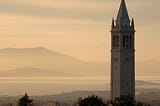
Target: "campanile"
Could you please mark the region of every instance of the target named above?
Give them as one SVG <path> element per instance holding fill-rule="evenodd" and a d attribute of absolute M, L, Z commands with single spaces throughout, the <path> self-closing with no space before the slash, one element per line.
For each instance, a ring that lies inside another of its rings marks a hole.
<path fill-rule="evenodd" d="M 135 97 L 135 45 L 134 47 L 135 32 L 134 19 L 130 20 L 127 9 L 126 5 L 125 0 L 121 0 L 121 2 L 120 6 L 116 20 L 112 19 L 111 32 L 111 99 L 114 99 L 115 97 L 119 97 L 123 95 L 130 96 L 128 95 Z"/>

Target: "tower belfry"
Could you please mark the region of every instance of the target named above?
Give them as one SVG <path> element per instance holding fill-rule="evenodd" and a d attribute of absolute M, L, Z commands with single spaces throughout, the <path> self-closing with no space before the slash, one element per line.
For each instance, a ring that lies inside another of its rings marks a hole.
<path fill-rule="evenodd" d="M 119 97 L 123 95 L 130 96 L 128 95 L 135 97 L 135 49 L 134 45 L 135 33 L 134 24 L 134 20 L 130 21 L 126 5 L 125 0 L 121 0 L 121 2 L 120 6 L 116 20 L 112 19 L 111 32 L 111 99 L 114 99 L 115 97 Z"/>

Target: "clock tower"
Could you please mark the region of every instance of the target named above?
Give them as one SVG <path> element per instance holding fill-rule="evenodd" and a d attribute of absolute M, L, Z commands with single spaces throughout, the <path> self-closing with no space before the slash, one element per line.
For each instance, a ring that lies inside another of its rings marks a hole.
<path fill-rule="evenodd" d="M 129 96 L 135 97 L 135 49 L 134 45 L 135 33 L 134 22 L 133 18 L 130 22 L 130 20 L 125 2 L 125 0 L 121 0 L 121 2 L 120 6 L 116 20 L 112 19 L 111 32 L 111 99 L 114 99 L 115 97 L 119 97 L 124 95 Z"/>

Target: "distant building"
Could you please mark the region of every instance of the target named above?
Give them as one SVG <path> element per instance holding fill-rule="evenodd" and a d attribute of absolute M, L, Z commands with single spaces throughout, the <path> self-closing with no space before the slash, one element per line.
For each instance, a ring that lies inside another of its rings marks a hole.
<path fill-rule="evenodd" d="M 125 2 L 125 0 L 122 0 L 116 20 L 116 22 L 113 18 L 112 22 L 111 37 L 111 99 L 116 98 L 114 97 L 119 97 L 123 95 L 129 95 L 135 97 L 135 50 L 134 43 L 135 35 L 134 20 L 130 21 L 130 20 Z"/>

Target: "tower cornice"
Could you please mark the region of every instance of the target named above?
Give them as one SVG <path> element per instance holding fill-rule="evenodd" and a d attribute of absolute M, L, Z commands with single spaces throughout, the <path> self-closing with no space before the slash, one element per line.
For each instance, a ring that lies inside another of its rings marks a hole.
<path fill-rule="evenodd" d="M 132 32 L 133 32 L 134 34 L 135 30 L 132 26 L 118 27 L 114 26 L 113 28 L 112 26 L 111 32 L 113 32 L 117 33 L 115 32 L 119 33 Z"/>

